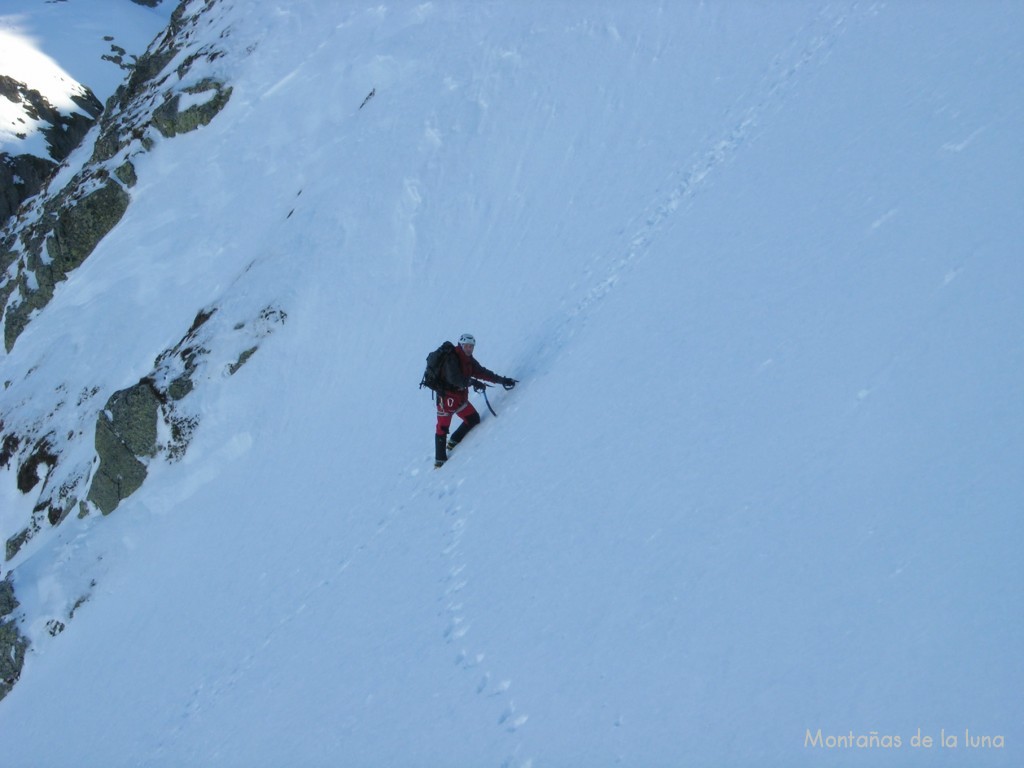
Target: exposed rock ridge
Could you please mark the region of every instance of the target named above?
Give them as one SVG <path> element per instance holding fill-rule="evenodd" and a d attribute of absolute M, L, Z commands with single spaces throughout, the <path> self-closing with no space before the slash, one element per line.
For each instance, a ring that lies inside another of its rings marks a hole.
<path fill-rule="evenodd" d="M 37 534 L 61 524 L 73 513 L 80 517 L 110 513 L 142 484 L 153 461 L 175 461 L 183 456 L 199 423 L 201 393 L 236 375 L 266 337 L 287 319 L 284 311 L 272 303 L 259 310 L 206 306 L 176 345 L 159 353 L 148 374 L 112 394 L 87 381 L 38 388 L 31 367 L 19 381 L 2 381 L 7 398 L 0 400 L 0 468 L 7 468 L 32 509 L 5 542 L 4 562 L 9 565 L 0 584 L 0 699 L 19 678 L 30 644 L 14 593 L 20 563 L 31 557 Z M 17 209 L 16 215 L 0 229 L 0 304 L 6 353 L 10 353 L 35 314 L 46 309 L 56 286 L 83 263 L 128 210 L 138 175 L 133 161 L 167 139 L 207 125 L 227 104 L 232 92 L 221 59 L 230 50 L 223 42 L 231 35 L 221 10 L 233 6 L 233 0 L 183 0 L 173 13 L 167 29 L 131 67 L 128 76 L 77 149 L 70 148 L 61 168 Z M 45 633 L 57 636 L 88 597 L 95 582 L 71 603 L 45 621 Z M 26 168 L 13 162 L 8 169 L 20 179 L 50 174 L 45 164 Z M 150 6 L 161 0 L 134 0 Z"/>
<path fill-rule="evenodd" d="M 0 304 L 3 315 L 5 350 L 10 351 L 33 315 L 51 301 L 54 287 L 84 262 L 107 233 L 121 220 L 131 200 L 129 191 L 138 179 L 132 159 L 150 150 L 162 138 L 172 137 L 207 125 L 228 103 L 232 89 L 210 67 L 225 53 L 221 48 L 193 42 L 195 28 L 219 0 L 182 2 L 174 12 L 167 29 L 135 63 L 127 80 L 108 101 L 95 134 L 91 155 L 76 172 L 58 173 L 44 191 L 27 201 L 0 234 Z M 188 96 L 188 107 L 181 109 L 183 93 Z"/>
<path fill-rule="evenodd" d="M 71 99 L 78 111 L 63 112 L 55 107 L 38 91 L 7 75 L 0 75 L 0 97 L 20 105 L 25 118 L 46 125 L 41 130 L 47 145 L 48 159 L 32 154 L 12 154 L 0 151 L 0 224 L 7 221 L 25 200 L 38 193 L 52 176 L 61 162 L 76 148 L 103 110 L 103 106 L 88 88 L 82 87 L 79 93 L 72 94 Z"/>

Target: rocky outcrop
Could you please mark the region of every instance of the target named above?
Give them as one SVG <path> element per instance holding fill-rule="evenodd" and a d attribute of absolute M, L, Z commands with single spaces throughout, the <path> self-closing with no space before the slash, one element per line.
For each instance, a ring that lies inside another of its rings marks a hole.
<path fill-rule="evenodd" d="M 130 199 L 119 183 L 109 179 L 96 189 L 82 196 L 75 205 L 60 211 L 46 243 L 46 252 L 56 271 L 63 275 L 78 267 L 93 250 L 99 242 L 121 218 L 127 209 Z"/>
<path fill-rule="evenodd" d="M 79 144 L 103 110 L 103 106 L 87 87 L 71 97 L 78 111 L 64 113 L 55 107 L 38 91 L 6 75 L 0 75 L 0 97 L 19 106 L 26 119 L 44 125 L 41 131 L 47 143 L 48 159 L 29 154 L 12 155 L 8 153 L 0 153 L 0 224 L 6 222 L 18 209 L 23 202 L 40 191 L 59 166 Z"/>
<path fill-rule="evenodd" d="M 117 181 L 107 179 L 103 185 L 84 195 L 73 204 L 57 209 L 43 249 L 39 252 L 31 251 L 24 257 L 26 266 L 12 286 L 18 289 L 22 299 L 8 309 L 4 329 L 6 346 L 9 351 L 27 323 L 32 312 L 45 306 L 51 300 L 55 285 L 63 280 L 89 256 L 101 240 L 120 220 L 129 205 L 129 195 Z M 34 286 L 29 283 L 30 277 L 34 279 Z"/>
<path fill-rule="evenodd" d="M 0 464 L 14 480 L 30 512 L 14 523 L 5 516 L 5 559 L 15 571 L 28 559 L 47 554 L 45 533 L 75 514 L 80 518 L 110 514 L 141 488 L 156 462 L 176 462 L 185 455 L 209 405 L 218 399 L 218 390 L 249 365 L 265 339 L 287 320 L 284 309 L 246 296 L 208 305 L 204 305 L 178 342 L 155 355 L 152 367 L 143 362 L 129 380 L 102 390 L 91 381 L 71 383 L 48 367 L 20 367 L 18 375 L 0 383 Z M 216 46 L 231 35 L 226 20 L 218 35 L 209 32 L 226 15 L 212 12 L 219 0 L 192 0 L 178 4 L 165 33 L 132 66 L 124 83 L 108 101 L 93 133 L 91 154 L 83 149 L 71 156 L 80 167 L 64 167 L 52 182 L 39 182 L 49 170 L 0 163 L 0 182 L 6 166 L 10 178 L 40 189 L 19 206 L 16 215 L 0 232 L 0 306 L 6 350 L 31 342 L 22 333 L 38 312 L 45 312 L 57 286 L 83 264 L 130 210 L 133 191 L 145 166 L 137 160 L 171 138 L 203 127 L 216 117 L 232 97 L 222 62 L 208 66 L 228 53 Z M 71 605 L 58 606 L 46 622 L 18 607 L 9 578 L 0 590 L 0 698 L 20 676 L 29 642 L 60 633 L 96 584 L 78 586 L 84 593 Z M 34 353 L 29 345 L 14 357 Z M 237 56 L 249 49 L 234 46 Z M 159 0 L 135 0 L 153 5 Z"/>
<path fill-rule="evenodd" d="M 99 416 L 96 428 L 95 443 L 99 464 L 87 497 L 105 514 L 112 512 L 119 503 L 137 490 L 146 478 L 147 470 L 140 457 L 150 458 L 157 453 L 157 423 L 162 398 L 155 388 L 151 379 L 144 379 L 132 387 L 115 393 Z"/>
<path fill-rule="evenodd" d="M 201 421 L 201 412 L 194 397 L 196 390 L 216 385 L 237 374 L 259 349 L 263 341 L 287 321 L 287 312 L 270 304 L 249 317 L 229 316 L 214 306 L 199 312 L 181 341 L 158 355 L 150 372 L 135 383 L 110 395 L 102 407 L 95 410 L 93 433 L 94 459 L 85 465 L 64 467 L 60 441 L 46 420 L 30 426 L 26 434 L 6 430 L 0 420 L 0 465 L 15 471 L 19 491 L 38 494 L 31 520 L 6 542 L 5 558 L 10 562 L 40 531 L 59 524 L 75 509 L 81 517 L 95 510 L 108 515 L 143 485 L 153 460 L 174 462 L 183 457 Z M 87 404 L 98 392 L 87 388 L 78 393 L 76 409 L 88 414 Z M 57 408 L 65 408 L 66 399 Z"/>
<path fill-rule="evenodd" d="M 164 140 L 207 125 L 228 102 L 232 89 L 205 69 L 225 53 L 214 44 L 196 42 L 211 39 L 208 29 L 217 0 L 197 0 L 177 6 L 164 33 L 132 64 L 125 81 L 107 102 L 89 159 L 77 171 L 65 170 L 60 188 L 46 188 L 22 205 L 16 218 L 0 231 L 0 300 L 5 348 L 11 351 L 36 312 L 45 310 L 57 286 L 85 261 L 130 208 L 132 189 L 138 181 L 135 160 Z M 91 402 L 98 389 L 86 385 L 77 391 L 33 394 L 56 399 L 50 414 L 31 420 L 19 417 L 19 409 L 0 411 L 0 465 L 15 470 L 21 492 L 39 494 L 30 521 L 6 542 L 6 559 L 14 558 L 37 533 L 65 519 L 73 510 L 84 516 L 91 508 L 107 513 L 142 484 L 148 463 L 160 455 L 171 460 L 183 454 L 198 418 L 182 411 L 207 352 L 222 341 L 212 339 L 206 348 L 191 344 L 162 353 L 150 376 L 110 396 L 102 410 Z M 91 432 L 79 419 L 79 412 L 92 418 L 94 461 L 84 459 L 79 448 L 73 461 L 66 461 L 68 446 Z M 9 173 L 27 181 L 33 173 L 8 163 Z M 195 338 L 207 332 L 199 322 L 185 337 Z M 225 368 L 245 362 L 240 351 Z M 215 40 L 226 40 L 231 32 L 226 27 Z M 48 172 L 41 166 L 33 184 Z M 174 377 L 166 378 L 170 369 L 180 369 Z"/>
<path fill-rule="evenodd" d="M 57 166 L 53 161 L 30 154 L 12 155 L 0 152 L 0 224 L 9 219 L 18 209 L 24 201 L 38 193 L 53 174 Z"/>
<path fill-rule="evenodd" d="M 231 95 L 231 88 L 225 87 L 223 83 L 210 79 L 205 79 L 198 84 L 187 88 L 180 94 L 175 94 L 154 111 L 153 124 L 163 136 L 169 138 L 182 133 L 186 133 L 208 124 L 224 107 Z M 193 103 L 182 110 L 181 105 L 183 93 L 191 96 L 200 95 L 206 97 L 198 103 Z"/>
<path fill-rule="evenodd" d="M 86 499 L 107 515 L 141 486 L 146 477 L 148 463 L 159 455 L 173 462 L 183 456 L 200 421 L 198 412 L 190 407 L 189 398 L 201 380 L 216 372 L 220 376 L 234 376 L 258 349 L 260 341 L 286 321 L 287 314 L 279 308 L 268 305 L 249 322 L 233 322 L 230 327 L 211 327 L 210 322 L 218 310 L 214 308 L 198 313 L 189 331 L 174 347 L 164 351 L 156 360 L 153 371 L 132 386 L 114 393 L 98 416 L 95 433 L 95 445 L 99 464 Z"/>
<path fill-rule="evenodd" d="M 50 303 L 55 285 L 66 279 L 70 271 L 80 266 L 124 215 L 130 203 L 130 191 L 137 179 L 133 158 L 151 150 L 158 140 L 189 132 L 208 124 L 229 101 L 232 89 L 219 79 L 199 74 L 203 66 L 221 57 L 223 52 L 205 45 L 189 51 L 192 30 L 215 1 L 181 3 L 173 13 L 167 31 L 131 68 L 130 75 L 107 102 L 90 160 L 59 189 L 46 189 L 20 207 L 17 218 L 0 235 L 0 302 L 3 314 L 5 347 L 10 352 L 34 312 Z M 26 195 L 48 171 L 44 168 L 30 169 L 27 177 L 18 176 L 17 163 L 7 163 L 10 179 L 23 178 Z M 74 115 L 60 125 L 65 134 L 74 120 Z M 88 104 L 88 108 L 99 114 L 99 104 Z"/>
<path fill-rule="evenodd" d="M 0 580 L 0 699 L 3 699 L 20 677 L 28 644 L 27 640 L 21 635 L 15 620 L 11 617 L 18 605 L 10 579 Z"/>

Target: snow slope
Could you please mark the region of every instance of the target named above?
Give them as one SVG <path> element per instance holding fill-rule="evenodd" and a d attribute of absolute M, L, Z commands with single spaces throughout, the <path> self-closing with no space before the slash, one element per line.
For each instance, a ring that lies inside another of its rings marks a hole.
<path fill-rule="evenodd" d="M 397 3 L 366 8 L 340 2 L 223 3 L 210 35 L 230 27 L 232 100 L 212 124 L 143 155 L 128 214 L 33 322 L 2 364 L 8 399 L 52 392 L 68 379 L 98 388 L 87 409 L 140 378 L 204 307 L 217 303 L 223 329 L 273 304 L 288 318 L 236 376 L 213 364 L 194 402 L 204 421 L 181 462 L 153 464 L 146 485 L 108 517 L 71 518 L 10 562 L 33 649 L 20 682 L 0 706 L 5 765 L 1017 765 L 1021 759 L 1022 617 L 1022 353 L 1021 82 L 1020 5 L 589 3 Z M 427 351 L 464 331 L 474 332 L 483 364 L 522 381 L 513 392 L 490 391 L 494 410 L 438 473 L 431 470 L 433 407 L 416 386 Z M 931 751 L 910 744 L 917 729 L 937 740 Z M 5 505 L 19 503 L 7 472 L 2 474 Z M 958 736 L 957 748 L 937 746 L 941 731 Z M 968 739 L 983 734 L 1000 740 L 982 749 Z"/>

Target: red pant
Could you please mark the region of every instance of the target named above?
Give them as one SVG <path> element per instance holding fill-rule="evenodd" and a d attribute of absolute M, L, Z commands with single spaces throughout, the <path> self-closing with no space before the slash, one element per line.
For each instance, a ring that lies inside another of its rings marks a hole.
<path fill-rule="evenodd" d="M 437 419 L 436 434 L 441 435 L 448 434 L 453 416 L 457 416 L 464 421 L 474 416 L 478 419 L 477 412 L 473 405 L 469 402 L 468 397 L 457 394 L 446 394 L 445 398 L 437 397 Z"/>

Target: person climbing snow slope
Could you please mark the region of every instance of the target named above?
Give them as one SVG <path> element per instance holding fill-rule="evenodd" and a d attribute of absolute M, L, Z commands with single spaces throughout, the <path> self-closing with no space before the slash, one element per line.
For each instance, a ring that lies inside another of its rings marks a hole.
<path fill-rule="evenodd" d="M 515 379 L 498 375 L 480 364 L 473 356 L 476 343 L 474 335 L 466 333 L 461 336 L 457 346 L 448 344 L 451 348 L 439 360 L 437 375 L 439 381 L 434 389 L 437 412 L 437 420 L 435 434 L 435 468 L 440 468 L 447 460 L 449 451 L 455 448 L 480 421 L 480 415 L 469 400 L 469 386 L 482 390 L 484 381 L 500 384 L 506 389 L 512 389 L 517 383 Z M 453 416 L 458 416 L 462 423 L 449 438 L 449 431 Z"/>

